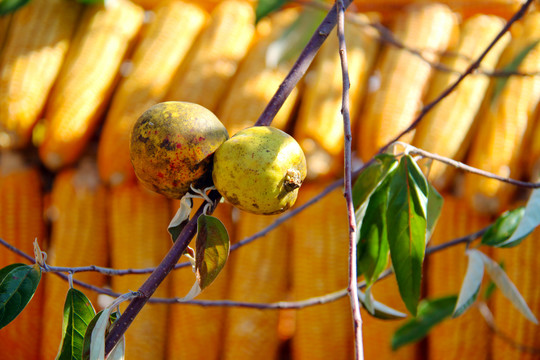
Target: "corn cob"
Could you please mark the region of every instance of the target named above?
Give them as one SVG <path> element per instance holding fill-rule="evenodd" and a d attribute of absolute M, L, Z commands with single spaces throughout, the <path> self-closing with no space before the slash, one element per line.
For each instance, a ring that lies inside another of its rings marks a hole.
<path fill-rule="evenodd" d="M 77 169 L 66 169 L 59 173 L 54 181 L 51 197 L 51 204 L 47 212 L 52 222 L 51 239 L 48 251 L 47 264 L 55 266 L 84 266 L 89 265 L 108 266 L 108 253 L 106 226 L 107 221 L 106 212 L 106 189 L 99 182 L 96 164 L 92 159 L 84 159 Z M 46 276 L 44 316 L 44 323 L 42 335 L 42 347 L 43 359 L 51 359 L 55 357 L 62 337 L 63 304 L 68 288 L 68 283 L 53 274 Z M 106 279 L 104 275 L 96 272 L 74 274 L 74 278 L 97 286 L 104 286 Z M 97 309 L 97 295 L 85 289 L 81 289 L 89 298 Z"/>
<path fill-rule="evenodd" d="M 521 170 L 518 166 L 526 131 L 530 129 L 532 122 L 532 115 L 540 97 L 540 77 L 522 76 L 511 76 L 506 81 L 501 89 L 495 86 L 495 90 L 481 117 L 478 126 L 467 161 L 469 165 L 506 177 L 520 178 Z M 505 208 L 514 187 L 495 180 L 466 173 L 465 180 L 465 193 L 476 209 L 486 212 L 496 212 Z M 498 68 L 502 69 L 518 56 L 523 55 L 523 50 L 532 45 L 540 39 L 540 12 L 529 13 L 515 29 L 513 39 L 501 56 Z M 536 72 L 540 63 L 540 43 L 536 45 L 525 57 L 519 66 L 517 71 L 526 72 Z"/>
<path fill-rule="evenodd" d="M 0 152 L 0 238 L 28 254 L 33 255 L 32 243 L 36 238 L 42 247 L 45 235 L 45 226 L 42 214 L 41 179 L 37 168 L 26 166 L 18 153 Z M 42 283 L 25 309 L 14 321 L 0 331 L 0 349 L 2 349 L 2 360 L 37 359 L 40 353 L 40 336 L 42 323 L 43 293 L 44 287 Z M 16 263 L 27 263 L 24 259 L 3 247 L 0 250 L 0 268 Z"/>
<path fill-rule="evenodd" d="M 458 88 L 437 105 L 434 109 L 427 114 L 417 128 L 413 142 L 414 146 L 443 156 L 461 161 L 468 147 L 466 143 L 467 135 L 472 127 L 474 118 L 478 111 L 489 83 L 489 78 L 485 75 L 476 74 L 468 77 L 462 81 Z M 471 62 L 478 57 L 501 29 L 505 23 L 499 18 L 494 16 L 478 15 L 465 21 L 462 27 L 459 41 L 453 46 L 449 48 L 450 55 L 443 57 L 441 64 L 449 68 L 463 73 Z M 449 86 L 454 83 L 459 75 L 455 73 L 439 71 L 434 74 L 425 101 L 429 103 L 435 99 Z M 500 55 L 511 37 L 507 34 L 489 53 L 480 66 L 488 72 L 493 70 Z M 435 161 L 428 172 L 434 185 L 441 186 L 449 182 L 445 166 Z"/>
<path fill-rule="evenodd" d="M 533 133 L 530 136 L 529 144 L 530 149 L 529 153 L 530 155 L 527 159 L 527 168 L 530 172 L 529 177 L 532 181 L 540 181 L 540 106 L 537 110 L 537 114 Z"/>
<path fill-rule="evenodd" d="M 281 225 L 270 233 L 254 242 L 231 253 L 232 266 L 230 268 L 229 298 L 234 301 L 260 302 L 265 303 L 283 300 L 286 294 L 287 280 L 288 229 L 285 225 Z M 278 329 L 279 312 L 270 310 L 261 311 L 253 309 L 232 307 L 227 309 L 226 324 L 226 331 L 223 341 L 222 359 L 226 360 L 233 359 L 237 360 L 248 359 L 276 359 L 279 344 Z M 244 239 L 272 223 L 277 218 L 273 216 L 263 216 L 240 212 L 236 240 Z"/>
<path fill-rule="evenodd" d="M 143 19 L 143 9 L 126 0 L 118 0 L 106 8 L 102 5 L 92 5 L 86 7 L 69 53 L 49 100 L 45 115 L 45 136 L 43 142 L 39 147 L 39 154 L 44 164 L 51 169 L 56 170 L 77 160 L 94 131 L 111 93 L 119 67 L 130 42 L 138 32 Z"/>
<path fill-rule="evenodd" d="M 240 66 L 227 94 L 216 113 L 228 130 L 231 136 L 238 131 L 253 125 L 285 77 L 289 69 L 288 64 L 279 64 L 273 68 L 266 66 L 266 58 L 269 45 L 279 38 L 284 30 L 294 19 L 297 13 L 294 9 L 280 12 L 259 22 L 257 29 L 257 39 L 243 62 Z M 287 99 L 273 121 L 272 126 L 284 129 L 291 114 L 298 95 L 296 88 Z"/>
<path fill-rule="evenodd" d="M 171 360 L 178 359 L 196 359 L 217 360 L 220 356 L 224 330 L 225 307 L 204 307 L 193 305 L 186 305 L 178 304 L 171 307 L 168 322 L 168 337 L 167 342 L 168 354 L 167 359 Z M 227 291 L 229 276 L 230 263 L 227 264 L 216 280 L 196 298 L 203 300 L 222 300 L 227 298 Z M 171 275 L 171 295 L 175 297 L 184 297 L 189 291 L 195 280 L 195 276 L 190 267 L 174 271 Z M 231 214 L 232 206 L 224 203 L 219 205 L 213 215 L 221 220 L 225 226 L 232 240 L 234 234 Z M 194 201 L 194 212 L 199 208 L 201 201 Z M 195 241 L 193 241 L 191 247 L 195 250 Z M 188 261 L 183 257 L 181 261 Z M 190 344 L 185 346 L 179 344 Z"/>
<path fill-rule="evenodd" d="M 345 201 L 341 191 L 334 191 L 317 203 L 302 212 L 295 217 L 291 235 L 292 243 L 291 259 L 292 273 L 292 293 L 295 300 L 304 300 L 312 297 L 321 296 L 347 287 L 348 224 Z M 350 305 L 348 298 L 344 298 L 339 301 L 298 310 L 296 314 L 296 330 L 292 339 L 292 359 L 350 359 L 353 352 L 353 332 Z M 319 184 L 310 184 L 306 187 L 303 186 L 298 203 L 303 203 L 322 191 L 324 187 Z"/>
<path fill-rule="evenodd" d="M 295 127 L 295 137 L 301 145 L 306 155 L 310 178 L 326 175 L 332 172 L 332 167 L 338 163 L 337 158 L 343 152 L 344 136 L 343 118 L 341 113 L 342 97 L 342 75 L 337 36 L 334 31 L 328 38 L 317 56 L 315 65 L 306 78 L 306 86 Z M 347 41 L 348 68 L 351 85 L 349 96 L 352 105 L 350 115 L 352 122 L 350 127 L 354 127 L 357 111 L 361 105 L 368 77 L 378 51 L 379 45 L 375 31 L 370 28 L 347 23 L 345 29 L 346 43 Z M 359 13 L 359 19 L 367 23 L 377 20 Z"/>
<path fill-rule="evenodd" d="M 209 11 L 212 11 L 216 7 L 223 1 L 221 0 L 202 0 L 204 1 L 196 0 L 188 0 L 188 1 L 196 3 L 200 6 L 204 8 Z M 255 8 L 257 2 L 254 0 L 241 0 L 249 4 L 253 7 Z"/>
<path fill-rule="evenodd" d="M 367 94 L 366 107 L 360 119 L 358 138 L 358 147 L 360 155 L 365 162 L 372 157 L 379 149 L 411 124 L 420 106 L 422 95 L 427 84 L 431 73 L 431 67 L 424 61 L 404 50 L 391 46 L 386 46 L 376 69 L 376 73 L 379 77 L 380 87 L 374 92 Z M 451 33 L 456 23 L 455 15 L 445 6 L 440 4 L 429 4 L 424 6 L 410 7 L 405 15 L 398 18 L 393 27 L 394 36 L 407 46 L 424 51 L 426 58 L 432 61 L 437 61 L 439 52 L 445 50 L 449 42 Z M 407 142 L 413 138 L 411 133 L 400 140 Z"/>
<path fill-rule="evenodd" d="M 11 14 L 9 15 L 0 16 L 0 57 L 4 46 L 5 39 L 6 40 L 10 24 L 12 16 Z"/>
<path fill-rule="evenodd" d="M 240 1 L 224 1 L 218 5 L 212 13 L 207 26 L 203 31 L 194 48 L 190 52 L 190 56 L 179 70 L 166 96 L 167 100 L 186 101 L 196 103 L 214 111 L 228 87 L 230 80 L 235 73 L 239 63 L 245 55 L 253 37 L 254 31 L 254 10 L 250 4 Z"/>
<path fill-rule="evenodd" d="M 125 183 L 112 189 L 109 198 L 109 212 L 110 216 L 109 229 L 111 252 L 111 263 L 114 268 L 144 268 L 156 266 L 162 260 L 171 244 L 167 231 L 170 213 L 169 204 L 166 198 L 144 189 L 133 183 Z M 161 359 L 165 356 L 168 306 L 163 304 L 147 304 L 141 311 L 126 333 L 126 359 Z M 131 290 L 136 291 L 149 275 L 130 275 L 112 277 L 112 287 L 114 291 L 125 293 Z M 169 282 L 167 278 L 155 292 L 155 296 L 164 297 L 169 294 Z"/>
<path fill-rule="evenodd" d="M 182 1 L 171 1 L 155 9 L 155 15 L 143 34 L 141 41 L 136 48 L 132 60 L 133 68 L 130 74 L 122 80 L 115 92 L 101 135 L 98 151 L 98 163 L 102 179 L 114 185 L 135 178 L 129 155 L 129 136 L 133 123 L 145 110 L 162 99 L 172 79 L 174 72 L 185 57 L 190 47 L 203 25 L 207 16 L 204 10 L 195 5 L 188 4 Z M 181 38 L 176 35 L 182 33 Z"/>
<path fill-rule="evenodd" d="M 69 47 L 81 6 L 75 2 L 68 2 L 61 0 L 35 0 L 19 10 L 12 16 L 9 33 L 6 38 L 0 61 L 0 125 L 0 148 L 20 148 L 26 146 L 30 139 L 32 129 L 41 114 L 50 90 L 58 74 Z"/>
<path fill-rule="evenodd" d="M 474 306 L 458 318 L 446 321 L 434 328 L 428 336 L 428 358 L 437 358 L 439 354 L 444 354 L 445 359 L 483 358 L 488 360 L 491 333 L 477 310 Z M 463 246 L 450 248 L 444 251 L 430 255 L 427 260 L 427 271 L 426 275 L 427 293 L 426 297 L 433 298 L 459 293 L 466 270 L 468 261 Z M 437 245 L 474 232 L 483 228 L 489 224 L 489 219 L 475 211 L 468 205 L 465 199 L 452 196 L 444 193 L 445 200 L 440 218 L 431 240 L 431 245 Z"/>
<path fill-rule="evenodd" d="M 540 349 L 540 328 L 528 320 L 512 306 L 498 289 L 493 294 L 493 309 L 495 326 L 504 334 L 511 339 L 512 343 L 506 341 L 500 336 L 494 334 L 491 352 L 493 360 L 514 359 L 529 360 L 538 359 L 538 351 L 534 353 L 526 352 L 516 348 L 515 346 L 530 347 Z M 540 263 L 537 256 L 540 242 L 540 229 L 537 229 L 518 246 L 511 249 L 494 249 L 495 260 L 504 264 L 505 271 L 517 288 L 537 318 L 540 313 L 540 293 L 538 289 L 538 280 L 537 275 L 540 270 Z"/>

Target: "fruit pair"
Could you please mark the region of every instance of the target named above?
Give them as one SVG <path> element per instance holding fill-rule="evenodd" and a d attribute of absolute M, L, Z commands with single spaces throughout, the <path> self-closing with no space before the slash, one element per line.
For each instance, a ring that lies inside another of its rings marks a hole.
<path fill-rule="evenodd" d="M 229 139 L 226 129 L 213 113 L 199 105 L 185 102 L 165 102 L 153 106 L 140 116 L 132 129 L 130 148 L 131 159 L 136 175 L 145 186 L 168 197 L 179 199 L 187 193 L 191 185 L 197 188 L 209 186 L 212 178 L 217 190 L 233 205 L 243 210 L 258 214 L 274 214 L 283 212 L 294 204 L 300 186 L 306 175 L 306 164 L 304 155 L 298 143 L 289 135 L 282 131 L 272 127 L 253 127 L 242 130 Z"/>

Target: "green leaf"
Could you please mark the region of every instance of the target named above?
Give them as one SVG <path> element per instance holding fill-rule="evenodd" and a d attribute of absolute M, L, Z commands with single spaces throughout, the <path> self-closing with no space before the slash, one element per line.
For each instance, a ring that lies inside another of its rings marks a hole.
<path fill-rule="evenodd" d="M 14 12 L 25 5 L 30 1 L 28 0 L 0 0 L 0 15 L 5 15 L 9 13 Z"/>
<path fill-rule="evenodd" d="M 481 252 L 477 252 L 482 258 L 486 271 L 505 297 L 509 299 L 516 309 L 524 315 L 527 319 L 537 325 L 538 321 L 528 306 L 516 287 L 511 281 L 502 268 L 497 263 Z"/>
<path fill-rule="evenodd" d="M 485 245 L 499 247 L 507 241 L 517 229 L 525 213 L 525 209 L 522 207 L 516 209 L 504 212 L 482 236 L 481 243 Z M 521 241 L 523 237 L 510 244 L 517 245 L 516 241 Z"/>
<path fill-rule="evenodd" d="M 95 315 L 95 311 L 89 299 L 79 290 L 72 288 L 68 291 L 64 307 L 64 314 L 61 347 L 56 357 L 57 360 L 69 360 L 82 359 L 83 355 L 84 341 L 84 335 L 88 326 Z"/>
<path fill-rule="evenodd" d="M 496 289 L 497 288 L 495 284 L 491 279 L 486 286 L 483 296 L 485 302 L 489 300 Z M 505 270 L 505 266 L 504 262 L 500 262 L 499 265 L 503 270 Z"/>
<path fill-rule="evenodd" d="M 324 11 L 314 8 L 304 7 L 297 18 L 288 28 L 284 30 L 281 36 L 279 37 L 268 46 L 266 56 L 266 66 L 270 68 L 274 68 L 281 64 L 293 59 L 297 58 L 300 53 L 308 43 L 312 35 L 315 31 L 326 15 Z"/>
<path fill-rule="evenodd" d="M 476 299 L 480 289 L 483 277 L 484 268 L 484 264 L 478 250 L 469 250 L 465 252 L 469 259 L 467 269 L 457 302 L 452 317 L 458 317 L 463 313 L 473 304 Z"/>
<path fill-rule="evenodd" d="M 384 181 L 373 193 L 369 199 L 366 211 L 364 217 L 360 221 L 361 227 L 358 232 L 359 236 L 357 250 L 357 263 L 358 275 L 363 274 L 368 288 L 375 282 L 382 271 L 387 267 L 388 263 L 389 247 L 387 237 L 387 221 L 386 217 L 389 188 L 389 181 Z"/>
<path fill-rule="evenodd" d="M 98 320 L 104 311 L 102 310 L 95 315 L 92 319 L 88 325 L 84 336 L 83 343 L 83 347 L 82 360 L 88 360 L 90 357 L 91 341 L 91 337 L 93 330 L 94 330 Z M 115 321 L 119 318 L 120 314 L 117 310 L 111 314 L 109 318 L 109 322 L 106 329 L 110 329 L 111 325 L 113 325 Z M 105 337 L 108 333 L 107 330 Z"/>
<path fill-rule="evenodd" d="M 536 40 L 527 46 L 519 53 L 516 56 L 508 65 L 501 69 L 503 71 L 513 72 L 514 71 L 518 71 L 519 66 L 530 52 L 540 43 L 540 40 Z M 500 77 L 495 80 L 494 92 L 491 100 L 493 105 L 500 94 L 501 94 L 508 80 L 508 77 Z"/>
<path fill-rule="evenodd" d="M 0 329 L 6 326 L 20 314 L 32 298 L 36 290 L 41 278 L 41 269 L 36 265 L 27 265 L 18 263 L 9 265 L 0 270 Z"/>
<path fill-rule="evenodd" d="M 387 224 L 388 240 L 392 262 L 401 296 L 407 308 L 412 315 L 416 315 L 421 288 L 422 266 L 424 258 L 427 221 L 428 186 L 425 177 L 411 156 L 405 155 L 401 159 L 395 174 L 390 178 L 387 217 Z"/>
<path fill-rule="evenodd" d="M 75 0 L 78 2 L 84 4 L 89 4 L 87 5 L 96 4 L 103 4 L 108 0 Z"/>
<path fill-rule="evenodd" d="M 426 238 L 426 244 L 430 239 L 441 212 L 444 200 L 443 198 L 431 184 L 428 184 L 429 188 L 428 200 L 427 209 L 427 215 Z"/>
<path fill-rule="evenodd" d="M 202 215 L 198 219 L 198 230 L 196 242 L 195 273 L 196 271 L 197 281 L 202 291 L 213 282 L 225 265 L 228 258 L 230 243 L 228 234 L 226 229 L 222 222 L 214 216 Z"/>
<path fill-rule="evenodd" d="M 193 202 L 191 198 L 187 194 L 183 196 L 180 202 L 180 206 L 175 215 L 168 226 L 168 231 L 170 235 L 173 242 L 174 243 L 177 239 L 183 229 L 189 221 L 189 216 L 191 212 L 193 206 Z"/>
<path fill-rule="evenodd" d="M 278 10 L 285 4 L 291 0 L 259 0 L 256 9 L 256 22 L 259 22 L 260 20 L 268 15 L 273 12 Z"/>
<path fill-rule="evenodd" d="M 418 307 L 418 314 L 416 318 L 412 319 L 399 328 L 394 334 L 391 341 L 392 350 L 395 350 L 402 346 L 422 339 L 428 334 L 432 327 L 443 321 L 451 315 L 454 309 L 457 300 L 457 296 L 453 295 L 432 300 L 425 300 L 421 301 Z"/>
<path fill-rule="evenodd" d="M 499 244 L 498 246 L 503 247 L 511 247 L 517 245 L 534 230 L 534 229 L 540 225 L 540 189 L 534 189 L 532 192 L 526 205 L 524 214 L 517 228 L 507 240 Z"/>
<path fill-rule="evenodd" d="M 373 299 L 371 299 L 373 305 L 374 313 L 370 315 L 383 320 L 392 320 L 405 318 L 407 315 L 392 308 L 384 304 Z M 366 296 L 363 292 L 359 290 L 358 293 L 359 300 L 366 309 Z"/>

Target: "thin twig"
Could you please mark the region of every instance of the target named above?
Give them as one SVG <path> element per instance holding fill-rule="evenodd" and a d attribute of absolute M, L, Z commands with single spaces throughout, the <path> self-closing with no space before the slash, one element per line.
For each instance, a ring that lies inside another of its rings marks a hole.
<path fill-rule="evenodd" d="M 352 156 L 351 147 L 352 139 L 350 115 L 350 100 L 349 96 L 350 82 L 348 70 L 347 51 L 345 37 L 344 16 L 345 8 L 342 0 L 336 0 L 337 24 L 337 33 L 339 45 L 339 54 L 341 62 L 342 76 L 342 107 L 341 111 L 344 125 L 344 194 L 346 202 L 349 225 L 348 233 L 349 237 L 348 278 L 349 283 L 347 290 L 349 295 L 351 306 L 353 321 L 355 360 L 364 360 L 362 329 L 362 322 L 357 284 L 357 264 L 356 221 L 352 195 Z"/>

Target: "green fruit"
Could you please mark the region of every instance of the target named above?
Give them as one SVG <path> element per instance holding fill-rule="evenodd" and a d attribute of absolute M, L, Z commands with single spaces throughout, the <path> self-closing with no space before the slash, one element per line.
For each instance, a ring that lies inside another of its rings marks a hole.
<path fill-rule="evenodd" d="M 292 206 L 296 200 L 299 188 L 306 176 L 306 162 L 304 154 L 298 143 L 288 134 L 276 128 L 263 126 L 244 129 L 222 144 L 216 152 L 214 158 L 213 180 L 217 189 L 226 200 L 242 210 L 257 214 L 275 214 L 283 212 Z"/>
<path fill-rule="evenodd" d="M 228 139 L 227 130 L 219 120 L 212 112 L 197 104 L 185 102 L 164 102 L 152 106 L 139 117 L 132 130 L 130 142 L 130 154 L 135 173 L 140 181 L 147 187 L 170 198 L 179 199 L 187 193 L 191 184 L 198 188 L 211 185 L 211 175 L 212 155 L 224 141 Z"/>

